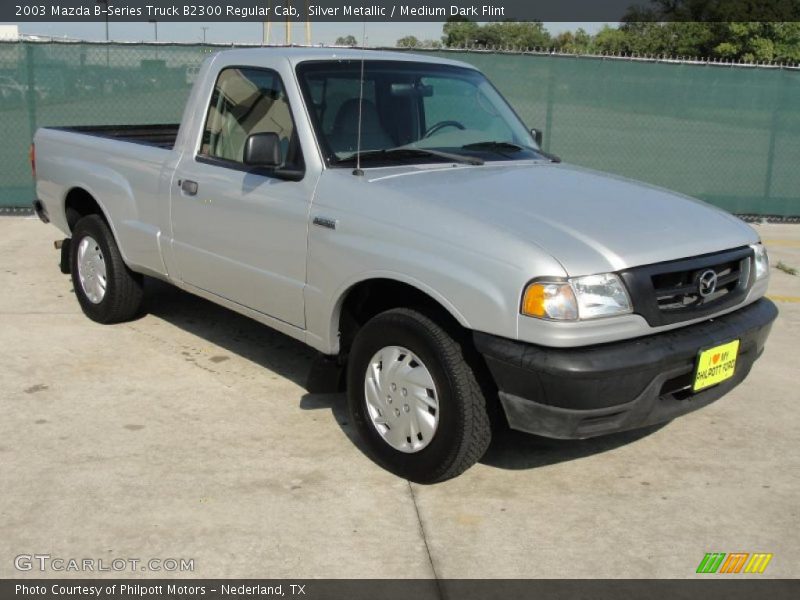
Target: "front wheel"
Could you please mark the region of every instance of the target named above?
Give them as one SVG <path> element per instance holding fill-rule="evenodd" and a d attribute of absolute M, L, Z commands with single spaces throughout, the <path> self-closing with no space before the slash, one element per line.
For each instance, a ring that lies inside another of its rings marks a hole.
<path fill-rule="evenodd" d="M 475 373 L 465 358 L 461 345 L 439 324 L 418 311 L 403 308 L 389 310 L 373 318 L 357 334 L 351 350 L 348 369 L 348 399 L 352 419 L 375 459 L 393 473 L 419 483 L 432 483 L 446 480 L 461 474 L 481 458 L 491 441 L 491 429 L 485 399 Z"/>
<path fill-rule="evenodd" d="M 75 225 L 70 246 L 70 268 L 75 292 L 84 313 L 91 319 L 97 322 L 106 324 L 126 321 L 135 317 L 141 307 L 143 296 L 142 276 L 130 270 L 124 262 L 111 230 L 103 219 L 98 215 L 90 215 L 80 219 Z"/>

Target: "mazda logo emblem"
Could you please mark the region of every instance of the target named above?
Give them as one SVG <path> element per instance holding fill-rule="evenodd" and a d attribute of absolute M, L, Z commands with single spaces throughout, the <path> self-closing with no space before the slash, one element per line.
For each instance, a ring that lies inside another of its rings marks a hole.
<path fill-rule="evenodd" d="M 701 297 L 705 298 L 713 294 L 716 290 L 718 276 L 714 270 L 707 270 L 700 275 L 698 279 L 698 291 Z"/>

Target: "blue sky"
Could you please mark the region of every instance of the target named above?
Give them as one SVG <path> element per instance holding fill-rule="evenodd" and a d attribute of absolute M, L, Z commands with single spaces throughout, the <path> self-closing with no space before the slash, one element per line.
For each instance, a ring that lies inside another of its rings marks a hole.
<path fill-rule="evenodd" d="M 160 22 L 158 26 L 159 41 L 186 42 L 197 42 L 203 39 L 203 27 L 207 27 L 207 42 L 224 43 L 260 43 L 262 38 L 262 24 L 257 22 L 214 22 L 204 23 Z M 386 23 L 367 23 L 368 44 L 393 46 L 397 39 L 406 35 L 414 35 L 420 39 L 440 39 L 442 30 L 442 23 L 417 23 L 390 22 Z M 73 38 L 93 41 L 105 39 L 105 26 L 103 22 L 60 23 L 55 22 L 19 23 L 20 31 L 24 33 Z M 363 26 L 361 22 L 345 22 L 341 23 L 312 23 L 312 43 L 333 43 L 337 37 L 350 34 L 360 39 Z M 112 40 L 125 41 L 154 41 L 154 26 L 150 23 L 115 23 L 110 22 L 110 36 Z M 552 34 L 581 27 L 592 33 L 600 29 L 605 23 L 564 22 L 544 24 Z M 273 22 L 271 41 L 276 44 L 284 42 L 284 22 Z M 304 43 L 304 24 L 294 24 L 292 42 Z"/>

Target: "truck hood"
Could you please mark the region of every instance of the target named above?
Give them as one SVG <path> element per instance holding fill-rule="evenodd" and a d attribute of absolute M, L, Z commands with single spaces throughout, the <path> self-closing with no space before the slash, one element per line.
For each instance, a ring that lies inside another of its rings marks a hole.
<path fill-rule="evenodd" d="M 431 203 L 539 246 L 561 264 L 569 275 L 574 276 L 620 270 L 626 268 L 715 252 L 758 242 L 758 236 L 752 228 L 732 215 L 693 198 L 635 181 L 566 164 L 529 162 L 525 163 L 489 163 L 481 167 L 432 165 L 368 170 L 369 184 L 384 188 L 386 195 L 413 205 Z M 476 243 L 493 243 L 491 238 Z"/>

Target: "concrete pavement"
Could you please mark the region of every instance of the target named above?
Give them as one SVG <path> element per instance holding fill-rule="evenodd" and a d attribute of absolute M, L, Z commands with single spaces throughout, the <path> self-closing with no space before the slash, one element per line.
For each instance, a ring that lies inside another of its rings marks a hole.
<path fill-rule="evenodd" d="M 13 558 L 29 553 L 69 559 L 193 559 L 193 572 L 124 571 L 110 575 L 152 577 L 515 577 L 691 577 L 706 552 L 772 552 L 774 556 L 763 577 L 799 576 L 800 421 L 797 359 L 800 328 L 800 279 L 775 270 L 778 259 L 800 269 L 800 225 L 758 225 L 772 252 L 772 294 L 782 312 L 763 356 L 744 385 L 710 407 L 657 428 L 581 442 L 559 442 L 508 432 L 498 438 L 482 463 L 455 480 L 434 486 L 411 485 L 373 465 L 353 439 L 343 396 L 307 394 L 302 386 L 313 354 L 302 345 L 245 318 L 160 283 L 148 283 L 148 314 L 133 323 L 111 326 L 93 324 L 81 314 L 68 277 L 59 273 L 52 243 L 58 232 L 30 218 L 4 217 L 0 227 L 0 577 L 98 576 L 98 572 L 17 571 Z"/>

